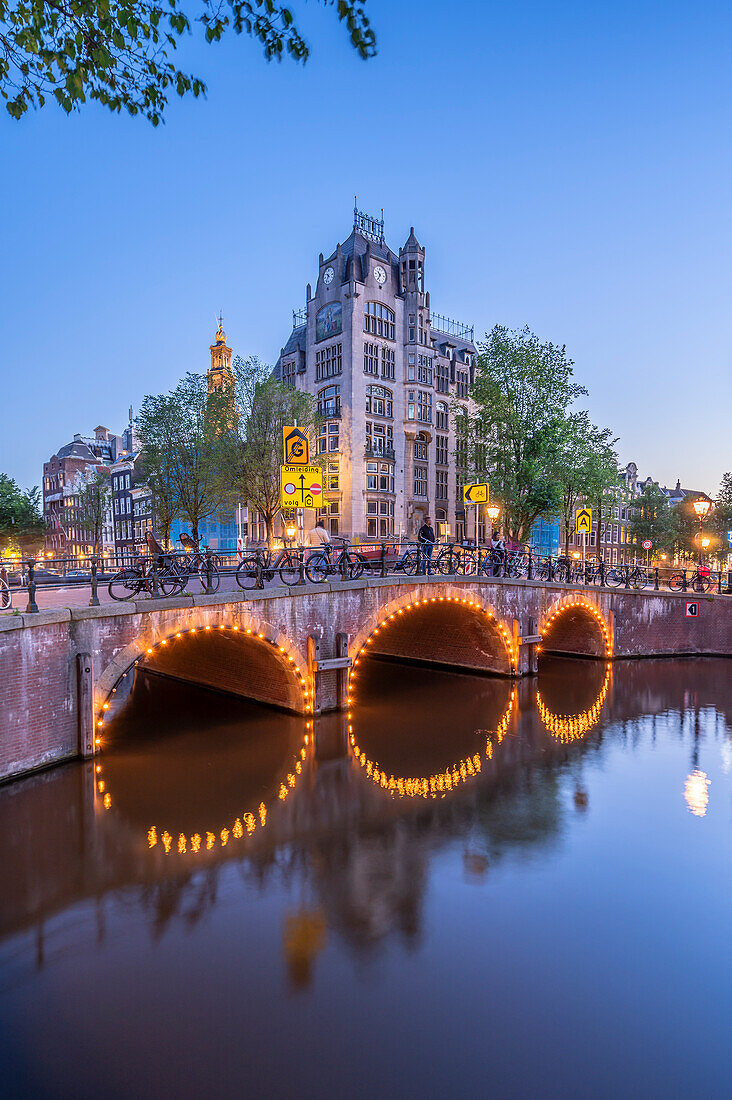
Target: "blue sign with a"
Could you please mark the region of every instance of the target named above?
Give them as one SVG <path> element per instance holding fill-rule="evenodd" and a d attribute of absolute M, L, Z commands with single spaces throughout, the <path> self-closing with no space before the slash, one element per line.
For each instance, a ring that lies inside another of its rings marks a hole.
<path fill-rule="evenodd" d="M 732 546 L 732 531 L 727 531 L 727 538 L 728 544 Z"/>

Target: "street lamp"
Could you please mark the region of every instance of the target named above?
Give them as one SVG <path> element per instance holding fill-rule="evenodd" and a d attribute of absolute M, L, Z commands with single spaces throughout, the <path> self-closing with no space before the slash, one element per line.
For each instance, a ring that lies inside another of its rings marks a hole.
<path fill-rule="evenodd" d="M 693 508 L 699 520 L 699 561 L 698 559 L 699 569 L 702 565 L 703 529 L 703 521 L 708 514 L 711 508 L 711 503 L 708 499 L 700 498 L 693 502 Z M 707 546 L 709 544 L 707 539 Z"/>
<path fill-rule="evenodd" d="M 297 528 L 291 522 L 285 527 L 285 532 L 288 539 L 292 542 L 295 536 Z"/>
<path fill-rule="evenodd" d="M 490 521 L 492 529 L 500 513 L 500 507 L 496 504 L 490 504 L 485 508 L 486 515 Z"/>

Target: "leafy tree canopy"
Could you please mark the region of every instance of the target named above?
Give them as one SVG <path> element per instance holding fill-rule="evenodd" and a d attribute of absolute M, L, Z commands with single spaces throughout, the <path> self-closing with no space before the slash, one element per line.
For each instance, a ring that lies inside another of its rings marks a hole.
<path fill-rule="evenodd" d="M 0 551 L 33 553 L 42 546 L 45 530 L 45 525 L 42 514 L 40 491 L 37 486 L 24 491 L 20 489 L 15 481 L 6 474 L 0 473 Z"/>
<path fill-rule="evenodd" d="M 19 119 L 30 106 L 42 107 L 48 98 L 54 99 L 68 114 L 89 100 L 96 100 L 113 111 L 145 116 L 154 126 L 160 124 L 171 91 L 180 96 L 205 94 L 206 86 L 198 76 L 180 70 L 171 58 L 180 37 L 199 25 L 207 42 L 217 42 L 229 28 L 260 41 L 267 60 L 281 60 L 286 54 L 297 61 L 306 61 L 310 50 L 288 6 L 269 0 L 167 0 L 162 4 L 153 0 L 0 0 L 0 91 L 10 115 Z M 346 27 L 351 44 L 360 56 L 366 59 L 376 53 L 375 36 L 365 12 L 363 0 L 322 0 Z"/>

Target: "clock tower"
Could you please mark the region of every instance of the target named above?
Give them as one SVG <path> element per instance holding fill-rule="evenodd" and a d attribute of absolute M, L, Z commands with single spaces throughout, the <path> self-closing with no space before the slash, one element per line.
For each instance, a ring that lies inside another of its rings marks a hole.
<path fill-rule="evenodd" d="M 228 389 L 233 386 L 233 376 L 231 370 L 231 348 L 227 346 L 225 333 L 223 329 L 223 318 L 220 314 L 214 343 L 210 347 L 211 364 L 208 373 L 208 382 L 209 392 Z"/>

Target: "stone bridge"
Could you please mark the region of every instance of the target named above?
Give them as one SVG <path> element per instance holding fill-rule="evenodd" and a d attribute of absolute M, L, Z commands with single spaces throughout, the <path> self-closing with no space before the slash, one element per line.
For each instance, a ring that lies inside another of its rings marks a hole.
<path fill-rule="evenodd" d="M 351 678 L 362 653 L 513 678 L 535 672 L 542 653 L 570 654 L 603 660 L 678 655 L 732 655 L 732 601 L 727 596 L 634 592 L 519 580 L 427 577 L 374 579 L 250 592 L 189 596 L 0 617 L 0 676 L 4 720 L 0 737 L 0 780 L 78 755 L 90 756 L 103 744 L 105 715 L 130 670 L 137 668 L 235 694 L 306 716 L 349 707 Z M 690 618 L 688 604 L 695 605 L 697 614 Z"/>

